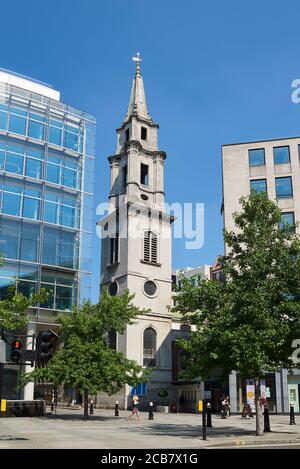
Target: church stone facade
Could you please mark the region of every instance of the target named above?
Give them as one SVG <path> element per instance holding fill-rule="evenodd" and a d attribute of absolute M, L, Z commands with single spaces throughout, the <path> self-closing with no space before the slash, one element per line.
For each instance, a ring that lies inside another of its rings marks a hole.
<path fill-rule="evenodd" d="M 99 222 L 102 228 L 101 289 L 107 287 L 112 295 L 120 294 L 126 289 L 135 294 L 134 302 L 138 307 L 148 310 L 132 325 L 128 326 L 125 334 L 116 336 L 116 349 L 143 366 L 153 368 L 152 378 L 141 393 L 141 403 L 148 404 L 149 400 L 161 405 L 167 405 L 178 400 L 178 389 L 172 383 L 172 318 L 170 309 L 172 304 L 172 258 L 171 251 L 173 218 L 164 211 L 164 164 L 167 154 L 158 148 L 158 126 L 149 115 L 146 102 L 143 80 L 140 71 L 140 61 L 138 57 L 135 76 L 133 81 L 128 110 L 124 120 L 117 132 L 117 144 L 116 153 L 108 158 L 110 166 L 109 214 Z M 100 393 L 97 397 L 97 405 L 112 405 L 118 399 L 120 408 L 127 408 L 132 390 L 126 385 L 117 395 L 109 396 Z"/>

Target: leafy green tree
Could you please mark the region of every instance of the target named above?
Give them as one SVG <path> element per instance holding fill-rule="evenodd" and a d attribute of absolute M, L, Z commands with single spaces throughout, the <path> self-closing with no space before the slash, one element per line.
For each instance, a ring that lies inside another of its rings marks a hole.
<path fill-rule="evenodd" d="M 41 289 L 39 293 L 35 294 L 30 298 L 25 297 L 22 293 L 16 293 L 16 288 L 13 284 L 12 286 L 8 288 L 7 295 L 5 299 L 0 301 L 0 331 L 2 336 L 8 331 L 13 331 L 19 329 L 23 327 L 27 324 L 28 320 L 26 313 L 27 309 L 32 305 L 36 304 L 39 302 L 44 302 L 47 298 L 47 294 L 45 289 Z M 0 267 L 4 265 L 3 257 L 0 253 Z"/>
<path fill-rule="evenodd" d="M 182 347 L 189 352 L 191 357 L 187 373 L 190 377 L 201 376 L 205 378 L 209 372 L 220 367 L 226 376 L 234 369 L 243 377 L 253 378 L 255 382 L 256 429 L 257 435 L 263 435 L 262 409 L 260 398 L 260 380 L 265 372 L 273 372 L 282 367 L 290 370 L 296 365 L 291 357 L 293 340 L 300 338 L 300 240 L 295 229 L 281 222 L 281 213 L 277 205 L 264 194 L 253 192 L 249 197 L 240 199 L 241 212 L 234 214 L 235 231 L 224 231 L 224 237 L 229 253 L 223 258 L 223 269 L 226 281 L 220 282 L 202 279 L 199 287 L 194 287 L 187 281 L 183 281 L 183 287 L 176 297 L 176 310 L 181 312 L 185 321 L 197 326 L 197 331 L 191 334 L 191 340 L 181 340 Z"/>
<path fill-rule="evenodd" d="M 105 290 L 96 305 L 86 300 L 80 307 L 75 307 L 71 314 L 59 314 L 57 321 L 60 326 L 60 339 L 61 347 L 55 354 L 46 367 L 37 369 L 31 373 L 23 375 L 22 380 L 23 385 L 30 381 L 38 381 L 42 379 L 52 382 L 56 385 L 62 384 L 79 389 L 84 396 L 84 419 L 88 419 L 88 395 L 103 391 L 111 395 L 120 389 L 124 384 L 135 385 L 149 380 L 149 372 L 134 361 L 127 359 L 123 353 L 118 352 L 111 347 L 109 341 L 109 335 L 112 330 L 123 334 L 127 326 L 132 323 L 143 311 L 133 305 L 132 300 L 135 295 L 130 295 L 128 291 L 119 296 L 112 296 Z"/>
<path fill-rule="evenodd" d="M 46 291 L 42 289 L 40 292 L 32 296 L 30 299 L 26 297 L 21 293 L 15 293 L 15 287 L 13 286 L 9 288 L 8 294 L 5 300 L 0 300 L 0 327 L 3 333 L 10 331 L 14 331 L 23 327 L 27 324 L 28 318 L 26 313 L 28 308 L 33 305 L 39 302 L 43 302 L 47 297 Z"/>

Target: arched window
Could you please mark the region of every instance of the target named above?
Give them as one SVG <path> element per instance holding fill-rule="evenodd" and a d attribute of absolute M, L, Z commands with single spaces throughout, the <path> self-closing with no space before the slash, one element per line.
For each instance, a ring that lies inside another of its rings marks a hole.
<path fill-rule="evenodd" d="M 108 343 L 108 345 L 111 349 L 116 350 L 117 348 L 117 334 L 115 330 L 111 329 L 108 333 L 108 338 L 107 336 Z"/>
<path fill-rule="evenodd" d="M 144 261 L 149 262 L 157 263 L 158 261 L 158 242 L 157 235 L 153 232 L 149 231 L 145 231 L 144 234 L 144 252 L 143 250 L 144 257 Z"/>
<path fill-rule="evenodd" d="M 143 349 L 143 366 L 148 367 L 155 367 L 156 365 L 156 334 L 155 330 L 151 328 L 147 328 L 144 332 Z"/>
<path fill-rule="evenodd" d="M 182 349 L 179 353 L 178 360 L 178 368 L 179 372 L 187 370 L 191 357 L 191 356 L 190 352 L 183 350 Z"/>

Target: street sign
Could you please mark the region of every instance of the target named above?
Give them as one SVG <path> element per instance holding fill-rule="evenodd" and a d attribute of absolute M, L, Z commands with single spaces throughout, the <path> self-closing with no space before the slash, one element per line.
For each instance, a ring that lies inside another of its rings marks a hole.
<path fill-rule="evenodd" d="M 7 400 L 5 399 L 1 399 L 1 412 L 6 412 Z"/>

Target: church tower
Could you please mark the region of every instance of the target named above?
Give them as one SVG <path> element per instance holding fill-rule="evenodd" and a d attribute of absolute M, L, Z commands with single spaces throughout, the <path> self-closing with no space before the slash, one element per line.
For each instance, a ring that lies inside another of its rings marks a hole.
<path fill-rule="evenodd" d="M 171 277 L 172 270 L 171 261 L 172 224 L 173 218 L 164 211 L 164 165 L 166 153 L 158 149 L 158 127 L 148 112 L 143 81 L 140 70 L 140 59 L 139 55 L 133 59 L 136 63 L 136 72 L 133 80 L 128 109 L 124 120 L 117 130 L 117 146 L 115 155 L 108 157 L 110 168 L 109 214 L 99 223 L 102 227 L 101 288 L 107 287 L 111 295 L 118 295 L 126 289 L 135 294 L 134 303 L 139 307 L 150 311 L 139 317 L 135 324 L 128 326 L 124 335 L 117 334 L 116 347 L 130 359 L 134 359 L 142 366 L 153 368 L 152 378 L 147 386 L 139 386 L 137 391 L 145 402 L 152 400 L 166 405 L 176 399 L 176 393 L 171 384 L 171 316 L 170 309 L 172 300 Z M 132 390 L 127 386 L 118 396 L 113 396 L 111 404 L 117 397 L 121 406 L 127 407 Z"/>

